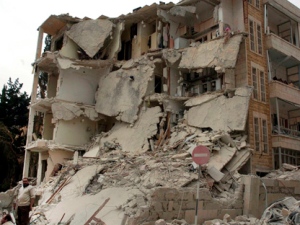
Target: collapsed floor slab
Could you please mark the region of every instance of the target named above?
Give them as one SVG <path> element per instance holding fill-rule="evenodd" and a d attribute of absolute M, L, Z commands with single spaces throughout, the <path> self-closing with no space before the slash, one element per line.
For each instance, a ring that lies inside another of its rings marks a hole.
<path fill-rule="evenodd" d="M 191 108 L 187 113 L 187 119 L 188 125 L 197 127 L 202 128 L 206 128 L 210 127 L 214 130 L 235 131 L 243 131 L 245 128 L 248 112 L 250 98 L 252 91 L 252 87 L 245 87 L 236 89 L 233 97 L 229 98 L 223 95 L 222 95 L 217 98 L 211 98 L 210 101 L 205 101 L 200 105 Z"/>

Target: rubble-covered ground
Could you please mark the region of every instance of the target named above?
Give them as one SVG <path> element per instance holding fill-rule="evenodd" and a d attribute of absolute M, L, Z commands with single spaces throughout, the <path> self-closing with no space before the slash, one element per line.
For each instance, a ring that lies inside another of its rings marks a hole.
<path fill-rule="evenodd" d="M 133 224 L 130 219 L 139 217 L 138 221 L 147 221 L 151 216 L 142 211 L 151 205 L 153 191 L 157 188 L 189 188 L 196 189 L 198 178 L 197 166 L 193 161 L 191 155 L 193 149 L 199 145 L 207 146 L 211 153 L 209 162 L 203 169 L 203 176 L 200 183 L 200 188 L 206 188 L 215 200 L 224 205 L 235 204 L 235 200 L 241 188 L 240 181 L 241 175 L 236 172 L 248 161 L 252 151 L 246 142 L 247 137 L 241 133 L 230 133 L 190 127 L 183 122 L 171 129 L 170 138 L 165 138 L 160 145 L 155 145 L 153 150 L 148 151 L 138 154 L 133 154 L 123 151 L 121 145 L 115 140 L 104 144 L 99 147 L 99 157 L 81 157 L 76 161 L 67 161 L 59 172 L 47 182 L 36 187 L 36 191 L 39 198 L 39 203 L 32 211 L 31 224 L 85 224 L 100 207 L 101 209 L 96 216 L 105 224 Z M 270 207 L 261 220 L 252 217 L 240 216 L 232 219 L 227 213 L 222 220 L 218 219 L 207 221 L 203 224 L 209 225 L 226 224 L 269 224 L 272 213 L 282 219 L 278 214 L 283 215 Z M 275 171 L 266 177 L 276 177 L 296 179 L 299 175 L 297 167 L 285 165 L 290 171 Z M 158 225 L 177 224 L 189 224 L 181 218 L 166 221 L 161 218 L 154 223 Z M 92 149 L 99 140 L 95 137 L 95 143 L 91 145 Z M 89 222 L 89 224 L 102 224 Z M 292 210 L 290 206 L 287 210 Z"/>

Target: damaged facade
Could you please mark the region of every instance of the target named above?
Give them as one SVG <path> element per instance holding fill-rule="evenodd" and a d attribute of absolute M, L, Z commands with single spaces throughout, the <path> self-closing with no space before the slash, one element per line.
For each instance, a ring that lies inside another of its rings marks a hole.
<path fill-rule="evenodd" d="M 73 18 L 68 15 L 50 16 L 39 28 L 36 58 L 34 64 L 34 77 L 23 176 L 37 176 L 37 183 L 49 181 L 57 164 L 63 164 L 67 159 L 72 159 L 75 165 L 83 158 L 101 158 L 105 152 L 112 150 L 121 150 L 132 156 L 142 154 L 149 151 L 153 152 L 185 149 L 188 153 L 199 144 L 209 146 L 213 156 L 208 166 L 208 173 L 216 183 L 238 170 L 242 173 L 263 174 L 280 167 L 283 163 L 298 164 L 300 145 L 300 93 L 299 89 L 300 65 L 299 32 L 300 10 L 285 0 L 259 0 L 255 1 L 225 0 L 184 0 L 177 4 L 167 3 L 154 4 L 136 9 L 131 13 L 114 18 L 100 16 L 97 20 Z M 47 73 L 46 98 L 39 98 L 38 94 L 41 90 L 39 79 L 41 73 Z M 42 51 L 44 34 L 51 40 L 50 51 Z M 37 114 L 43 119 L 41 135 L 36 135 Z M 37 161 L 32 161 L 34 155 L 39 157 Z M 186 125 L 187 129 L 177 129 Z"/>

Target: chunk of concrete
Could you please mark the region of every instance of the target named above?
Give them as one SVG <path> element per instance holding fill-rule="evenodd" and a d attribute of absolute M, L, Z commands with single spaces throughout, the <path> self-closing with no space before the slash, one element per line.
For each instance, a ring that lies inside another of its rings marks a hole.
<path fill-rule="evenodd" d="M 96 94 L 96 104 L 95 108 L 97 112 L 107 116 L 116 117 L 118 120 L 129 123 L 133 123 L 137 118 L 137 113 L 139 112 L 139 108 L 148 89 L 148 82 L 151 80 L 154 73 L 154 64 L 149 61 L 149 64 L 141 64 L 137 63 L 133 68 L 127 70 L 121 69 L 110 73 L 104 77 L 100 78 L 98 91 Z"/>
<path fill-rule="evenodd" d="M 230 131 L 234 130 L 239 131 L 244 131 L 248 115 L 249 102 L 252 91 L 252 87 L 243 87 L 237 89 L 236 92 L 240 89 L 244 89 L 246 93 L 243 95 L 236 95 L 232 98 L 228 98 L 223 95 L 206 102 L 200 105 L 191 108 L 187 113 L 187 121 L 188 125 L 196 127 L 203 128 L 209 127 L 215 130 L 219 130 Z M 201 117 L 197 116 L 201 114 Z"/>
<path fill-rule="evenodd" d="M 100 148 L 104 146 L 104 143 L 109 142 L 117 142 L 121 146 L 123 151 L 136 154 L 144 152 L 149 150 L 149 146 L 148 139 L 155 135 L 157 132 L 157 125 L 162 115 L 160 107 L 156 107 L 152 108 L 147 108 L 147 110 L 140 113 L 139 120 L 135 123 L 133 127 L 131 127 L 127 124 L 119 122 L 115 124 L 110 133 L 107 137 L 103 137 L 100 141 Z M 98 156 L 99 148 L 95 147 L 94 146 L 93 151 L 89 151 L 84 154 L 84 157 L 94 157 Z"/>
<path fill-rule="evenodd" d="M 75 24 L 71 27 L 69 31 L 66 31 L 66 35 L 74 41 L 78 46 L 82 48 L 89 57 L 93 58 L 99 50 L 103 47 L 104 43 L 108 37 L 112 34 L 113 24 L 112 22 L 106 19 L 98 19 L 96 20 L 85 20 L 76 24 Z"/>
<path fill-rule="evenodd" d="M 239 50 L 240 43 L 242 42 L 242 35 L 237 35 L 230 38 L 226 44 L 224 43 L 225 39 L 224 38 L 204 43 L 196 47 L 191 47 L 186 49 L 186 51 L 182 53 L 182 58 L 179 65 L 179 68 L 186 69 L 197 69 L 201 68 L 214 67 L 218 66 L 224 68 L 234 68 L 236 63 Z"/>

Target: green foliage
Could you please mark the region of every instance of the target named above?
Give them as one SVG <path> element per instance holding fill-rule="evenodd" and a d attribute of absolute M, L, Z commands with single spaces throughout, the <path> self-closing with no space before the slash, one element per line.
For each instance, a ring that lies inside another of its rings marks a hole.
<path fill-rule="evenodd" d="M 0 191 L 3 191 L 10 187 L 13 182 L 19 180 L 21 176 L 21 166 L 19 160 L 21 163 L 24 152 L 24 147 L 26 143 L 26 136 L 24 132 L 21 128 L 27 126 L 28 122 L 28 107 L 30 99 L 26 92 L 21 91 L 23 84 L 19 83 L 19 79 L 16 79 L 13 83 L 10 77 L 6 85 L 3 86 L 0 96 L 0 172 Z"/>

